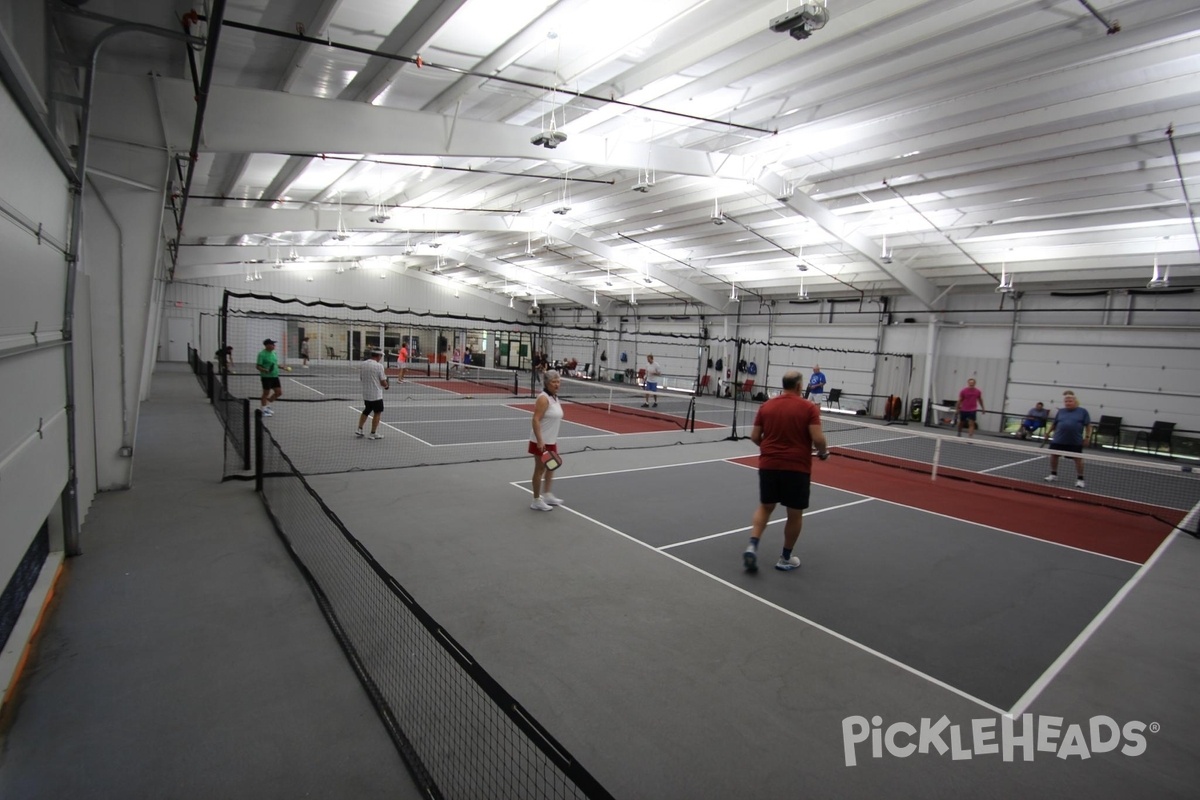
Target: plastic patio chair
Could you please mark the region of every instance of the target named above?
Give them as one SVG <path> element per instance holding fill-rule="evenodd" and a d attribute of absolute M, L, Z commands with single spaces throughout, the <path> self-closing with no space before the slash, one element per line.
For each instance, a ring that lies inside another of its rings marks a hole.
<path fill-rule="evenodd" d="M 826 407 L 833 407 L 835 404 L 840 410 L 840 402 L 841 388 L 834 388 L 829 391 L 826 401 Z"/>

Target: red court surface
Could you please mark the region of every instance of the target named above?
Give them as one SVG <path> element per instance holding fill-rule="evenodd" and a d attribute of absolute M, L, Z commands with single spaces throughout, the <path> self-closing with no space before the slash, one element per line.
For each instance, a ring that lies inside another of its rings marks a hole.
<path fill-rule="evenodd" d="M 824 462 L 814 461 L 813 481 L 820 484 L 909 506 L 1096 553 L 1143 564 L 1171 532 L 1170 525 L 1146 515 L 1002 488 L 977 484 L 948 477 L 931 480 L 929 476 L 870 463 L 840 458 L 835 456 Z M 732 459 L 736 463 L 757 468 L 758 455 Z"/>
<path fill-rule="evenodd" d="M 617 434 L 649 433 L 681 430 L 685 423 L 684 417 L 668 413 L 657 412 L 652 409 L 637 409 L 617 411 L 610 411 L 600 408 L 568 401 L 562 404 L 565 421 Z M 723 426 L 698 420 L 695 424 L 697 428 L 718 428 Z M 532 413 L 536 407 L 531 403 L 513 405 L 513 407 Z"/>
<path fill-rule="evenodd" d="M 447 380 L 437 379 L 436 383 L 428 384 L 438 389 L 455 393 L 466 396 L 481 395 L 513 395 L 512 384 L 507 387 L 477 383 L 463 380 L 452 379 Z"/>

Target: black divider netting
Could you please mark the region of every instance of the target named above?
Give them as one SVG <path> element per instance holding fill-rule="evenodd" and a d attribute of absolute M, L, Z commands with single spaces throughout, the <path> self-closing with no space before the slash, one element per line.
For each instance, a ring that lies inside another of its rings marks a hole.
<path fill-rule="evenodd" d="M 562 402 L 590 408 L 604 413 L 621 414 L 688 430 L 693 428 L 694 397 L 689 393 L 666 391 L 649 392 L 645 390 L 613 383 L 560 378 L 558 396 Z"/>
<path fill-rule="evenodd" d="M 272 415 L 265 422 L 303 475 L 529 457 L 526 451 L 534 408 L 532 373 L 462 365 L 435 364 L 426 370 L 410 370 L 402 382 L 392 369 L 378 432 L 383 439 L 369 439 L 372 421 L 366 421 L 363 438 L 355 435 L 363 407 L 359 362 L 344 362 L 281 373 L 282 397 L 271 404 Z M 561 454 L 595 450 L 626 449 L 718 441 L 729 437 L 735 402 L 721 398 L 703 398 L 704 419 L 698 419 L 692 394 L 661 389 L 652 395 L 619 383 L 564 380 L 562 394 L 566 415 L 558 442 Z M 258 407 L 262 384 L 257 375 L 241 373 L 225 377 L 229 397 L 249 399 L 251 412 Z M 243 470 L 234 452 L 226 461 L 226 477 Z M 738 415 L 752 421 L 752 409 Z"/>
<path fill-rule="evenodd" d="M 1050 450 L 1001 441 L 953 437 L 906 428 L 853 423 L 834 415 L 824 415 L 823 426 L 834 456 L 925 474 L 940 480 L 957 480 L 1147 516 L 1194 535 L 1200 533 L 1200 476 L 1190 465 L 1122 459 L 1088 453 L 1060 455 L 1057 473 L 1050 481 Z M 1077 485 L 1076 457 L 1083 461 L 1083 486 Z"/>
<path fill-rule="evenodd" d="M 213 403 L 214 409 L 224 429 L 225 437 L 224 472 L 228 475 L 249 470 L 252 465 L 250 403 L 248 399 L 233 396 L 227 389 L 226 378 L 222 377 L 217 383 Z"/>
<path fill-rule="evenodd" d="M 301 476 L 268 431 L 264 434 L 262 495 L 277 530 L 311 586 L 324 613 L 406 763 L 427 796 L 468 800 L 524 798 L 607 798 L 611 796 L 372 558 Z"/>

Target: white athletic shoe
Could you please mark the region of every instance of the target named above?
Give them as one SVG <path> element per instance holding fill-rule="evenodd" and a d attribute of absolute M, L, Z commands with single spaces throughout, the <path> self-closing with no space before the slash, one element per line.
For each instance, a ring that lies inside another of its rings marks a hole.
<path fill-rule="evenodd" d="M 541 511 L 552 511 L 552 506 L 545 502 L 543 498 L 536 498 L 532 503 L 530 507 L 531 509 Z"/>
<path fill-rule="evenodd" d="M 542 495 L 542 499 L 548 506 L 558 506 L 563 504 L 563 501 L 552 494 L 547 492 Z"/>
<path fill-rule="evenodd" d="M 364 431 L 361 429 L 356 429 L 354 435 L 358 438 L 363 438 L 364 436 Z"/>
<path fill-rule="evenodd" d="M 1075 481 L 1075 487 L 1081 489 L 1087 488 L 1084 479 L 1080 478 Z"/>
<path fill-rule="evenodd" d="M 376 432 L 370 434 L 368 438 L 372 440 L 381 440 L 384 438 L 383 434 Z"/>
<path fill-rule="evenodd" d="M 1054 474 L 1049 474 L 1044 479 L 1045 482 L 1053 482 L 1057 480 L 1057 476 Z"/>
<path fill-rule="evenodd" d="M 268 407 L 262 407 L 262 416 L 273 416 L 273 411 Z"/>
<path fill-rule="evenodd" d="M 781 557 L 775 565 L 775 569 L 782 571 L 789 571 L 798 568 L 801 564 L 799 557 L 794 555 L 786 560 Z"/>

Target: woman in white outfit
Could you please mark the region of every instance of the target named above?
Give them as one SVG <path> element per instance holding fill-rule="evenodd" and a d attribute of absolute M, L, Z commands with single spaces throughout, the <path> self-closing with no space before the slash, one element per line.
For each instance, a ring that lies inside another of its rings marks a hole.
<path fill-rule="evenodd" d="M 560 384 L 560 376 L 557 371 L 549 370 L 543 376 L 543 390 L 537 397 L 532 422 L 532 432 L 527 451 L 534 457 L 534 468 L 532 480 L 533 500 L 530 508 L 541 511 L 550 511 L 554 506 L 561 505 L 561 501 L 550 492 L 554 472 L 547 469 L 542 459 L 546 451 L 557 453 L 557 439 L 563 416 L 563 412 L 557 394 Z"/>

